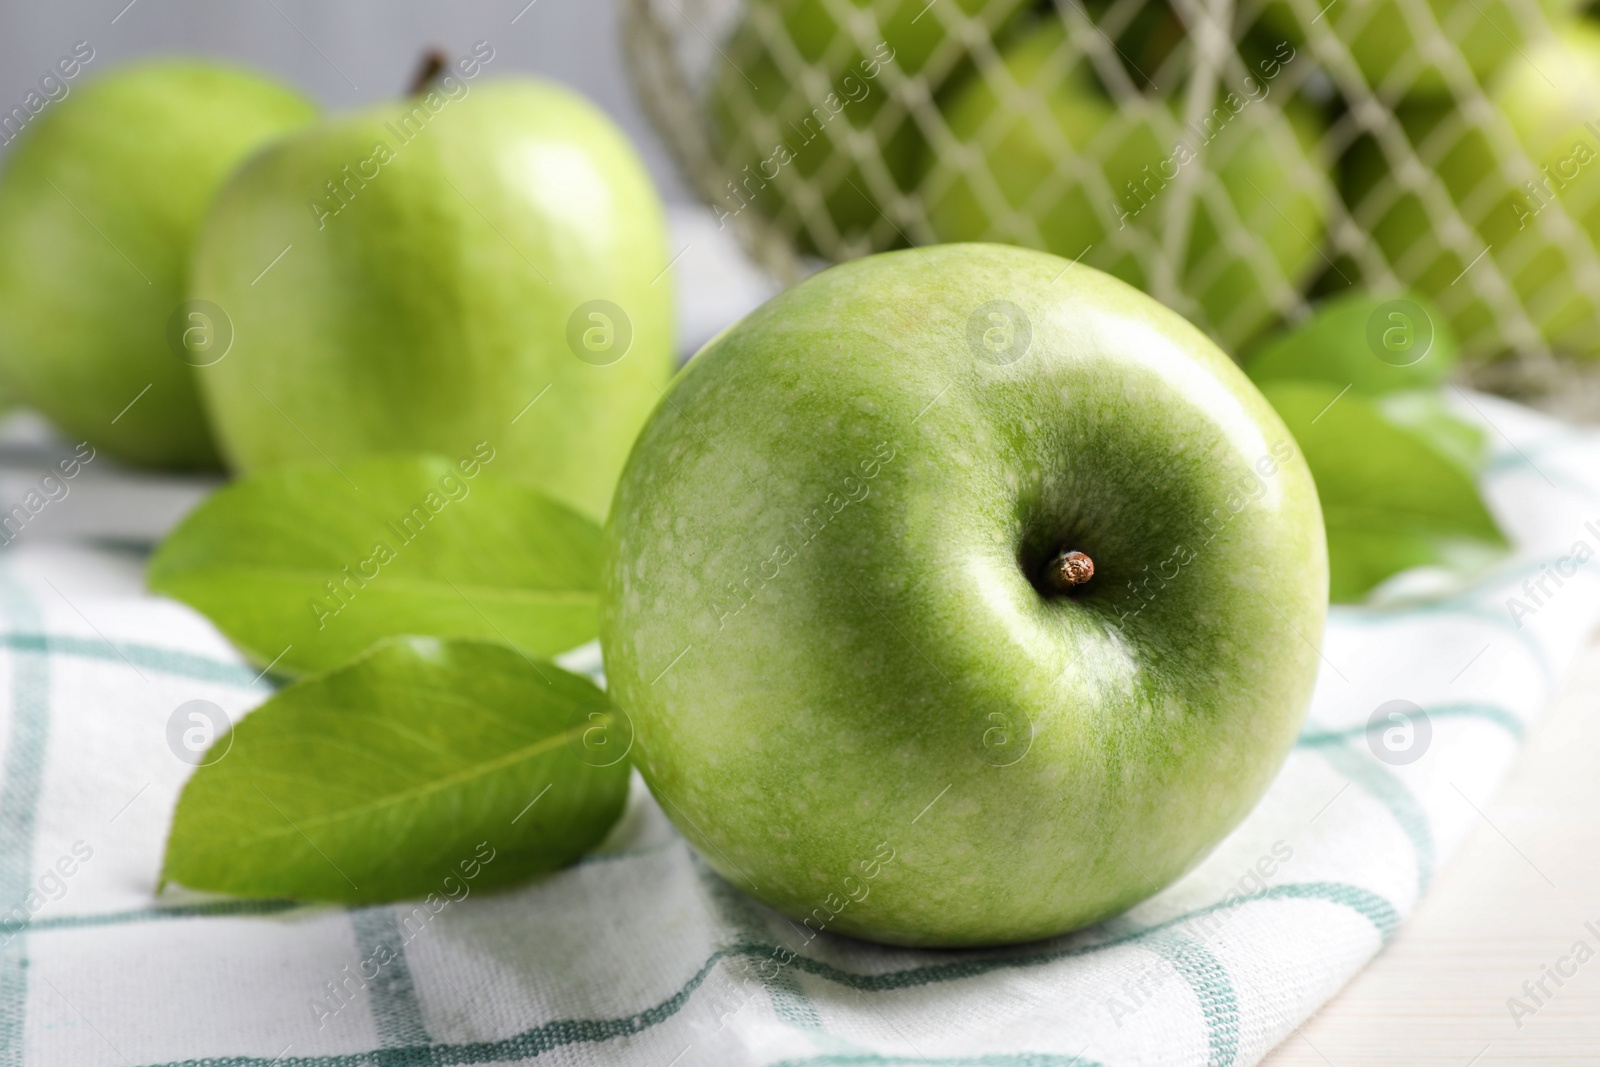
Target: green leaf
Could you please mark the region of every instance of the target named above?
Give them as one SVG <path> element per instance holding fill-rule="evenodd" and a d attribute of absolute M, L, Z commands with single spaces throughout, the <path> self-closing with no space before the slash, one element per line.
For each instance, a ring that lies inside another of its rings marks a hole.
<path fill-rule="evenodd" d="M 1450 413 L 1439 390 L 1423 389 L 1391 393 L 1377 398 L 1376 403 L 1386 419 L 1393 424 L 1410 430 L 1425 440 L 1441 454 L 1454 462 L 1470 475 L 1477 475 L 1487 457 L 1487 439 L 1482 429 Z"/>
<path fill-rule="evenodd" d="M 1307 321 L 1262 341 L 1244 362 L 1246 373 L 1259 385 L 1278 380 L 1320 381 L 1374 396 L 1391 392 L 1441 385 L 1458 360 L 1458 347 L 1444 319 L 1419 298 L 1351 294 L 1324 301 Z"/>
<path fill-rule="evenodd" d="M 598 688 L 584 679 L 493 642 L 400 638 L 387 640 L 346 666 L 289 684 L 219 738 L 180 796 L 168 842 L 162 878 L 196 889 L 246 896 L 369 903 L 456 893 L 460 883 L 475 888 L 501 885 L 570 863 L 600 841 L 619 817 L 628 792 L 631 725 Z"/>
<path fill-rule="evenodd" d="M 1484 504 L 1471 474 L 1415 431 L 1390 422 L 1370 397 L 1321 382 L 1283 382 L 1264 385 L 1263 391 L 1296 438 L 1317 485 L 1327 531 L 1330 569 L 1330 598 L 1336 602 L 1355 602 L 1389 576 L 1414 566 L 1432 564 L 1457 567 L 1480 564 L 1507 544 Z"/>
<path fill-rule="evenodd" d="M 428 456 L 384 456 L 346 465 L 342 471 L 321 464 L 250 475 L 217 491 L 188 516 L 157 550 L 146 573 L 151 588 L 202 611 L 255 661 L 291 675 L 340 665 L 382 637 L 404 634 L 497 639 L 535 655 L 551 655 L 577 646 L 597 636 L 601 533 L 595 524 L 532 489 L 492 475 L 481 452 L 458 463 Z"/>

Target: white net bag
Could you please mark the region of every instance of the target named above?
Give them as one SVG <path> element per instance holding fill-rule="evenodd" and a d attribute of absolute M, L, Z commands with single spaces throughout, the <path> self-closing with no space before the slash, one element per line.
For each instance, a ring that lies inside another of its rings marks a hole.
<path fill-rule="evenodd" d="M 905 245 L 988 239 L 1037 247 L 1117 274 L 1189 317 L 1235 355 L 1278 324 L 1300 321 L 1319 298 L 1353 290 L 1424 296 L 1458 337 L 1472 381 L 1590 415 L 1600 410 L 1600 252 L 1600 28 L 1565 0 L 630 0 L 626 46 L 642 98 L 701 195 L 765 265 L 791 281 L 817 264 Z"/>

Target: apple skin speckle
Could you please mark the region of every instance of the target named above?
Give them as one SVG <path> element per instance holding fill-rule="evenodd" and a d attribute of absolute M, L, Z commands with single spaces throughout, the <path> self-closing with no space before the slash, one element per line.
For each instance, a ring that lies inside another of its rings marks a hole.
<path fill-rule="evenodd" d="M 638 765 L 666 812 L 718 873 L 787 914 L 835 932 L 904 945 L 972 947 L 1049 937 L 1120 912 L 1191 869 L 1260 798 L 1297 735 L 1315 679 L 1327 598 L 1326 548 L 1315 488 L 1286 428 L 1232 361 L 1188 323 L 1119 280 L 1043 253 L 992 245 L 951 245 L 871 256 L 825 271 L 773 300 L 707 346 L 681 373 L 645 427 L 621 480 L 609 523 L 601 633 L 612 697 L 634 718 Z M 1031 343 L 1022 358 L 1000 365 L 975 350 L 969 317 L 988 301 L 1006 301 L 1028 317 Z M 1064 596 L 1041 593 L 1028 572 L 1067 548 L 1093 556 L 1094 578 Z M 668 533 L 683 518 L 704 550 L 690 557 Z M 1251 473 L 1266 454 L 1279 460 L 1270 480 Z"/>

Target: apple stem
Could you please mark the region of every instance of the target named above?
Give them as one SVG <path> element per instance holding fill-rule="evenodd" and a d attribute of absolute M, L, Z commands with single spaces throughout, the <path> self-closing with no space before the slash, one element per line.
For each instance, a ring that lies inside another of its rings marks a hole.
<path fill-rule="evenodd" d="M 449 59 L 445 52 L 438 48 L 430 48 L 424 52 L 420 65 L 409 89 L 409 95 L 415 97 L 424 94 L 437 76 L 448 67 Z"/>
<path fill-rule="evenodd" d="M 1095 569 L 1093 561 L 1088 555 L 1080 551 L 1071 550 L 1061 552 L 1051 561 L 1046 571 L 1046 582 L 1056 592 L 1065 593 L 1087 582 L 1093 577 Z"/>

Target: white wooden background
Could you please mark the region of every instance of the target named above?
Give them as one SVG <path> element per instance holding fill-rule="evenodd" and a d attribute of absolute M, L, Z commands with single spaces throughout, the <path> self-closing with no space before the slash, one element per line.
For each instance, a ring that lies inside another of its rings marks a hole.
<path fill-rule="evenodd" d="M 490 72 L 532 74 L 557 80 L 587 95 L 616 120 L 636 143 L 669 202 L 690 199 L 636 101 L 622 62 L 618 0 L 159 0 L 43 0 L 0 0 L 0 112 L 10 112 L 76 41 L 89 41 L 96 53 L 84 76 L 97 75 L 119 64 L 148 56 L 192 53 L 240 62 L 287 80 L 329 109 L 344 109 L 398 95 L 410 81 L 422 50 L 431 45 L 461 55 L 482 39 L 496 49 Z"/>
<path fill-rule="evenodd" d="M 1545 980 L 1553 995 L 1518 1027 L 1506 1003 L 1509 997 L 1527 998 L 1522 983 L 1537 980 L 1581 938 L 1600 953 L 1600 939 L 1585 929 L 1586 921 L 1600 929 L 1600 642 L 1591 645 L 1556 705 L 1531 735 L 1514 772 L 1461 851 L 1443 870 L 1417 911 L 1380 955 L 1346 989 L 1264 1061 L 1265 1067 L 1496 1067 L 1600 1064 L 1600 954 L 1584 963 L 1561 987 Z"/>

